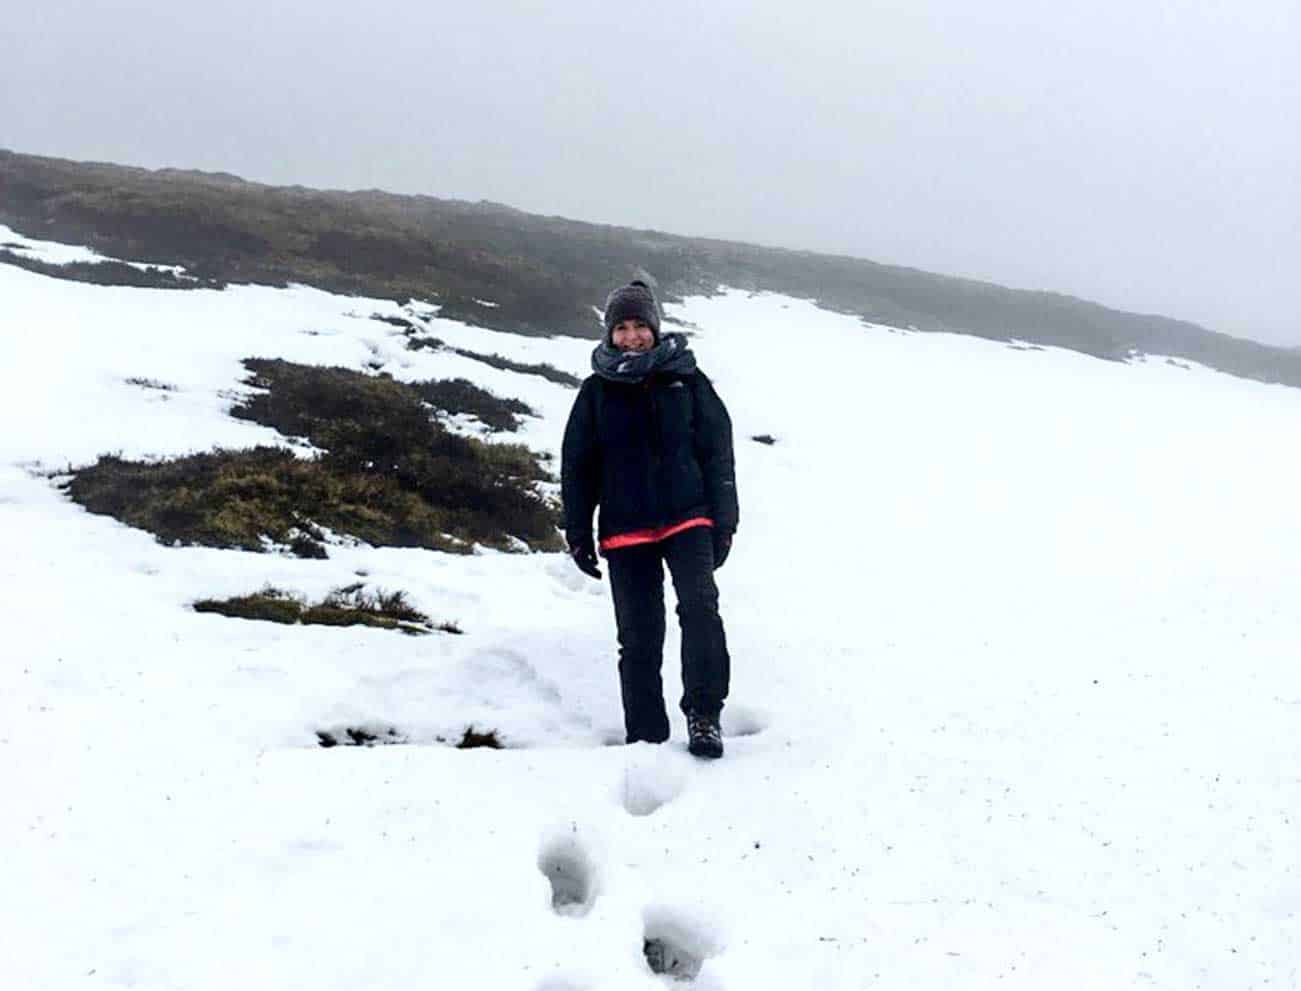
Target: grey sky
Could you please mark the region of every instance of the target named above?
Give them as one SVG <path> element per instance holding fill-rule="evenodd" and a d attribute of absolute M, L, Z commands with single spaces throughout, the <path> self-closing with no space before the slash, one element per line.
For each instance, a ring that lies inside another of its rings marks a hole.
<path fill-rule="evenodd" d="M 1274 343 L 1301 345 L 1301 6 L 1298 0 L 1097 0 L 1075 6 L 1015 0 L 861 0 L 857 3 L 700 1 L 628 6 L 590 0 L 551 3 L 298 0 L 188 4 L 181 0 L 41 0 L 10 16 L 0 43 L 0 146 L 31 153 L 228 171 L 262 181 L 495 200 L 540 213 L 854 255 L 1019 286 L 1069 292 L 1122 308 L 1161 313 Z"/>

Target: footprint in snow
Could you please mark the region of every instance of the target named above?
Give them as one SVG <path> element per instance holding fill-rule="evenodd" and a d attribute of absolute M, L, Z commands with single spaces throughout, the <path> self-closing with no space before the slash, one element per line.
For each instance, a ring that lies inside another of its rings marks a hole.
<path fill-rule="evenodd" d="M 559 915 L 571 917 L 584 917 L 594 904 L 599 888 L 598 870 L 594 859 L 579 836 L 576 827 L 571 827 L 566 831 L 557 833 L 544 843 L 538 858 L 538 867 L 550 883 L 552 908 Z"/>
<path fill-rule="evenodd" d="M 634 816 L 640 817 L 650 815 L 679 796 L 685 788 L 687 780 L 687 769 L 679 755 L 655 745 L 639 745 L 630 748 L 620 785 L 620 798 L 625 811 Z"/>
<path fill-rule="evenodd" d="M 702 971 L 707 960 L 721 952 L 722 944 L 717 928 L 685 912 L 661 907 L 648 908 L 644 914 L 643 952 L 648 966 L 653 973 L 702 985 Z"/>

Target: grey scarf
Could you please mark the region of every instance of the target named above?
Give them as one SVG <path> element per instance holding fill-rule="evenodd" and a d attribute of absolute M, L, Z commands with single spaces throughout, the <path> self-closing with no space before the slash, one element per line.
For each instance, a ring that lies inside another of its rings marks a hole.
<path fill-rule="evenodd" d="M 663 336 L 657 345 L 648 351 L 639 353 L 621 351 L 604 341 L 595 348 L 592 355 L 592 368 L 595 373 L 610 381 L 630 383 L 638 383 L 657 371 L 687 375 L 696 370 L 696 360 L 688 347 L 686 336 L 680 333 L 671 333 Z"/>

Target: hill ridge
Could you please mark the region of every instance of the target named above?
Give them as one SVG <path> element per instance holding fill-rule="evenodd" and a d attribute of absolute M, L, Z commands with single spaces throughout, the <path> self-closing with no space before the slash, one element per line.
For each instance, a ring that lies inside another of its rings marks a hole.
<path fill-rule="evenodd" d="M 713 294 L 721 285 L 815 300 L 824 308 L 893 326 L 1063 347 L 1114 361 L 1151 353 L 1190 360 L 1246 378 L 1301 387 L 1301 350 L 1265 345 L 1164 316 L 1127 312 L 1055 291 L 1010 289 L 994 283 L 848 256 L 698 237 L 535 214 L 493 201 L 470 201 L 374 190 L 325 190 L 260 183 L 222 172 L 70 161 L 0 149 L 0 221 L 27 235 L 87 244 L 108 255 L 134 261 L 180 264 L 208 282 L 280 285 L 297 282 L 332 291 L 388 298 L 437 300 L 446 316 L 480 327 L 538 336 L 560 333 L 593 337 L 600 332 L 592 313 L 610 287 L 641 267 L 654 273 L 668 299 Z"/>

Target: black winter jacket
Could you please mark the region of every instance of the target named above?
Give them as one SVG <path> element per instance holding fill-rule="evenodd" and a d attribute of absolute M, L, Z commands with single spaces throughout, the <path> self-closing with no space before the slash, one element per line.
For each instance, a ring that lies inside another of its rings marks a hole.
<path fill-rule="evenodd" d="M 566 535 L 571 543 L 591 535 L 593 510 L 600 505 L 599 539 L 643 529 L 669 526 L 696 516 L 711 516 L 717 529 L 731 533 L 738 523 L 731 421 L 723 403 L 704 374 L 698 371 L 686 375 L 657 373 L 637 384 L 608 381 L 594 374 L 584 380 L 567 422 L 562 449 L 562 494 Z"/>

